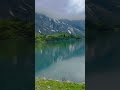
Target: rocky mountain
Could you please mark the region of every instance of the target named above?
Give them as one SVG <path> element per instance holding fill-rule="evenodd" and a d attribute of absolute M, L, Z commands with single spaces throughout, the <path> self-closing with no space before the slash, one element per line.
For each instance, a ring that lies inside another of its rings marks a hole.
<path fill-rule="evenodd" d="M 59 20 L 51 18 L 42 14 L 40 14 L 36 13 L 35 16 L 35 33 L 48 34 L 52 34 L 56 33 L 67 32 L 73 35 L 84 35 L 85 34 L 84 29 L 84 25 L 82 28 L 82 24 L 80 27 L 79 22 L 80 21 L 76 21 L 76 23 L 73 22 L 75 21 L 63 20 Z"/>
<path fill-rule="evenodd" d="M 85 18 L 86 24 L 86 35 L 85 33 L 86 37 L 87 43 L 90 42 L 90 44 L 92 40 L 92 42 L 96 42 L 93 40 L 97 40 L 95 39 L 102 36 L 103 38 L 103 32 L 107 32 L 111 31 L 109 32 L 116 31 L 120 31 L 120 17 L 119 19 L 120 14 L 119 9 L 120 11 L 120 1 L 118 0 L 108 0 L 110 1 L 106 0 L 86 0 L 86 5 L 85 3 L 86 11 L 85 9 L 86 13 L 86 20 Z"/>
<path fill-rule="evenodd" d="M 9 19 L 16 18 L 24 20 L 34 20 L 33 16 L 34 18 L 34 8 L 35 4 L 34 6 L 34 0 L 0 0 L 0 8 L 1 6 L 0 11 L 0 19 Z"/>
<path fill-rule="evenodd" d="M 85 29 L 85 20 L 70 20 L 64 19 L 66 20 L 59 20 L 66 23 L 74 27 L 84 31 Z"/>
<path fill-rule="evenodd" d="M 100 1 L 96 0 L 86 0 L 86 21 L 90 20 L 88 21 L 91 23 L 95 23 L 93 24 L 100 23 L 101 23 L 105 25 L 111 26 L 118 25 L 120 20 L 119 15 L 120 17 L 120 11 L 119 13 L 120 7 L 120 1 L 118 0 L 108 0 L 110 1 L 106 0 L 98 0 Z"/>

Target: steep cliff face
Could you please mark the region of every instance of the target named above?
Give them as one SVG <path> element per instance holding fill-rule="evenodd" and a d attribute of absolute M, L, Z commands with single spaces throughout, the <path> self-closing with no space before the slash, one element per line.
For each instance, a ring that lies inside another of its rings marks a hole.
<path fill-rule="evenodd" d="M 0 14 L 0 19 L 4 19 L 15 18 L 26 20 L 33 20 L 34 18 L 33 19 L 34 15 L 34 4 L 35 6 L 34 2 L 36 1 L 32 0 L 1 0 L 0 3 L 1 1 L 0 5 L 1 9 L 0 7 L 0 12 L 1 16 Z"/>

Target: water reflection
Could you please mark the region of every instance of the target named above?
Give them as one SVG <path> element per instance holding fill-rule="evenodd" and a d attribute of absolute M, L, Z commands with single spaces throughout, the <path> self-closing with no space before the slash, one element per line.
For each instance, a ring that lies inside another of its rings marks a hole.
<path fill-rule="evenodd" d="M 0 40 L 0 48 L 1 46 L 0 51 L 1 51 L 0 54 L 0 67 L 1 71 L 0 75 L 1 75 L 0 79 L 2 83 L 1 86 L 3 90 L 9 90 L 7 89 L 14 90 L 31 90 L 32 87 L 33 89 L 34 75 L 34 57 L 35 59 L 34 54 L 35 45 L 34 47 L 34 40 L 33 42 L 27 39 L 28 40 L 23 39 L 25 40 Z"/>
<path fill-rule="evenodd" d="M 83 41 L 64 41 L 64 42 L 48 43 L 50 44 L 42 45 L 37 45 L 41 47 L 37 47 L 35 53 L 35 71 L 36 77 L 45 77 L 49 79 L 62 80 L 68 80 L 76 82 L 83 82 L 85 77 L 85 59 L 84 55 L 85 51 L 84 48 L 85 50 L 85 45 Z"/>

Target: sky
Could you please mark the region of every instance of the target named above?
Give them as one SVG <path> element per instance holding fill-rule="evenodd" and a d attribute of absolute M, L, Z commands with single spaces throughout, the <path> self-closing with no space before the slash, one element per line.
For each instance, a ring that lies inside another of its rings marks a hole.
<path fill-rule="evenodd" d="M 53 18 L 59 19 L 63 19 L 76 20 L 84 20 L 85 18 L 85 0 L 35 0 L 35 12 L 37 13 L 41 13 Z"/>

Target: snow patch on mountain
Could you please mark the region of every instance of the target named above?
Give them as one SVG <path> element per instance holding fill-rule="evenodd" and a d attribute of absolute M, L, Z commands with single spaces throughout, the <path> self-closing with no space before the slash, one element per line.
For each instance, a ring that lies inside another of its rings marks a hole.
<path fill-rule="evenodd" d="M 84 31 L 84 27 L 82 31 L 80 28 L 77 28 L 73 25 L 68 22 L 70 22 L 69 19 L 66 23 L 64 20 L 59 20 L 50 18 L 42 14 L 40 14 L 36 13 L 35 16 L 35 33 L 47 34 L 51 34 L 65 32 L 69 33 L 76 36 L 76 35 L 80 35 L 84 36 L 85 32 Z"/>

